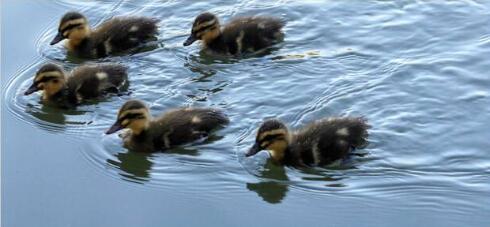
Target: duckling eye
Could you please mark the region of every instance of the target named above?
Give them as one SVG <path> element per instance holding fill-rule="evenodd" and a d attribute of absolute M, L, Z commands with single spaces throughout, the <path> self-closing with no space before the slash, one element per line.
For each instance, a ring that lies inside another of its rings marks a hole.
<path fill-rule="evenodd" d="M 284 135 L 280 134 L 274 134 L 272 135 L 268 135 L 264 137 L 261 141 L 262 143 L 266 141 L 273 141 L 280 140 L 284 139 Z"/>
<path fill-rule="evenodd" d="M 138 113 L 134 113 L 132 114 L 128 114 L 124 117 L 127 119 L 141 119 L 145 118 L 143 114 Z"/>

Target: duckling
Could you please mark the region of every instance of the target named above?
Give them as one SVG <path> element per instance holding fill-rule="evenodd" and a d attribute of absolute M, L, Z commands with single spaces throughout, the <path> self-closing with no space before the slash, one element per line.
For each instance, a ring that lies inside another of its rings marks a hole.
<path fill-rule="evenodd" d="M 279 19 L 270 17 L 248 17 L 236 18 L 226 25 L 221 30 L 218 18 L 213 14 L 207 12 L 198 15 L 193 24 L 191 34 L 184 43 L 183 46 L 188 46 L 198 40 L 202 40 L 205 48 L 210 50 L 215 53 L 224 54 L 238 55 L 242 53 L 253 52 L 258 51 L 271 46 L 283 40 L 284 36 L 282 29 L 285 23 Z"/>
<path fill-rule="evenodd" d="M 62 107 L 70 108 L 79 104 L 84 100 L 96 98 L 108 92 L 118 92 L 127 85 L 127 68 L 121 65 L 115 64 L 107 64 L 85 65 L 77 67 L 71 71 L 70 76 L 66 76 L 64 71 L 57 65 L 49 63 L 41 67 L 37 72 L 34 78 L 32 85 L 25 91 L 24 95 L 29 95 L 37 91 L 43 90 L 42 100 Z"/>
<path fill-rule="evenodd" d="M 367 129 L 370 127 L 364 118 L 329 118 L 316 121 L 300 130 L 290 133 L 288 129 L 281 121 L 273 119 L 265 121 L 258 130 L 255 143 L 245 156 L 248 157 L 256 154 L 262 150 L 268 150 L 272 160 L 279 164 L 302 167 L 309 166 L 320 166 L 330 164 L 347 156 L 351 150 L 366 147 L 368 134 Z"/>
<path fill-rule="evenodd" d="M 111 134 L 125 128 L 130 129 L 127 134 L 122 134 L 124 146 L 130 150 L 141 152 L 151 152 L 164 150 L 200 139 L 208 136 L 213 131 L 229 123 L 228 119 L 220 110 L 209 108 L 182 108 L 169 111 L 157 118 L 153 119 L 148 108 L 142 101 L 136 100 L 129 100 L 119 110 L 116 122 L 106 131 L 106 134 Z"/>
<path fill-rule="evenodd" d="M 60 21 L 57 34 L 49 45 L 53 45 L 65 39 L 69 39 L 65 46 L 69 51 L 80 57 L 90 58 L 105 57 L 109 55 L 123 52 L 132 49 L 154 38 L 158 32 L 157 24 L 158 20 L 152 18 L 142 17 L 116 17 L 104 22 L 93 30 L 89 27 L 86 17 L 77 12 L 69 12 L 64 15 Z"/>

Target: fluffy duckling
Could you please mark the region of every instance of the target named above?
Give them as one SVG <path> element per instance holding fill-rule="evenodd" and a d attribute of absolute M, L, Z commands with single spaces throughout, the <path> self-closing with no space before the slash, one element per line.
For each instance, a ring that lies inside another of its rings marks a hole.
<path fill-rule="evenodd" d="M 158 20 L 152 18 L 140 17 L 116 17 L 104 22 L 93 30 L 89 27 L 87 19 L 81 14 L 77 12 L 68 12 L 62 18 L 59 24 L 58 32 L 54 39 L 51 41 L 50 45 L 53 45 L 65 39 L 69 39 L 65 46 L 68 50 L 78 56 L 91 58 L 104 57 L 109 55 L 126 51 L 136 47 L 145 42 L 154 38 L 157 33 L 157 24 Z"/>
<path fill-rule="evenodd" d="M 258 131 L 256 138 L 256 142 L 246 155 L 248 157 L 254 155 L 263 149 L 268 151 L 273 161 L 280 164 L 295 166 L 319 166 L 329 164 L 335 161 L 346 157 L 350 151 L 356 148 L 362 148 L 366 146 L 369 126 L 363 118 L 330 118 L 317 121 L 300 130 L 290 133 L 287 127 L 281 122 L 277 120 L 268 120 L 263 123 Z"/>
<path fill-rule="evenodd" d="M 42 99 L 62 107 L 73 107 L 84 100 L 96 98 L 108 92 L 117 92 L 127 84 L 127 68 L 117 64 L 107 64 L 85 65 L 73 69 L 69 76 L 66 76 L 64 72 L 58 65 L 52 64 L 46 64 L 38 70 L 34 78 L 32 85 L 25 91 L 24 95 L 29 95 L 37 91 L 43 90 Z"/>
<path fill-rule="evenodd" d="M 106 132 L 106 134 L 111 134 L 125 128 L 130 129 L 128 134 L 122 135 L 124 146 L 130 150 L 141 152 L 152 152 L 167 149 L 203 138 L 213 131 L 228 124 L 229 120 L 222 112 L 216 109 L 208 108 L 182 108 L 169 111 L 154 120 L 150 114 L 149 110 L 143 102 L 138 100 L 128 100 L 120 109 L 118 113 L 117 120 Z"/>
<path fill-rule="evenodd" d="M 282 29 L 284 22 L 279 19 L 270 17 L 248 17 L 236 18 L 226 25 L 221 30 L 218 18 L 214 14 L 208 13 L 201 13 L 195 20 L 193 24 L 191 34 L 183 45 L 188 46 L 198 40 L 202 40 L 205 48 L 210 50 L 215 53 L 237 55 L 243 53 L 259 51 L 283 40 L 284 36 Z"/>

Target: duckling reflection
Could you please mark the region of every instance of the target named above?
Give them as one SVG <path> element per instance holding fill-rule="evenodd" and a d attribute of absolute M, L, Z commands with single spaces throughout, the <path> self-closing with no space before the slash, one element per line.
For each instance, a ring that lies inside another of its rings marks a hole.
<path fill-rule="evenodd" d="M 67 129 L 66 125 L 85 125 L 91 122 L 85 122 L 81 121 L 79 122 L 69 119 L 70 117 L 80 115 L 84 115 L 87 111 L 81 111 L 73 109 L 60 109 L 55 106 L 47 105 L 35 106 L 31 104 L 27 104 L 25 112 L 38 120 L 31 121 L 36 124 L 39 128 L 57 132 L 65 131 Z"/>
<path fill-rule="evenodd" d="M 288 184 L 287 182 L 289 179 L 286 174 L 285 168 L 281 166 L 275 165 L 272 160 L 268 160 L 261 174 L 261 178 L 266 178 L 262 181 L 257 183 L 247 183 L 246 186 L 248 190 L 256 192 L 263 200 L 269 203 L 274 204 L 281 203 L 285 197 L 288 191 Z"/>
<path fill-rule="evenodd" d="M 27 104 L 26 110 L 24 111 L 42 122 L 47 122 L 52 123 L 58 125 L 65 125 L 66 123 L 66 118 L 64 114 L 60 111 L 53 111 L 52 107 L 45 105 L 41 105 L 41 109 L 37 109 L 37 108 L 30 104 Z M 45 126 L 41 125 L 39 126 L 43 127 Z M 38 121 L 33 121 L 36 122 Z M 62 128 L 64 127 L 59 127 Z"/>
<path fill-rule="evenodd" d="M 279 19 L 271 17 L 247 17 L 235 18 L 221 29 L 218 18 L 214 14 L 206 12 L 197 16 L 192 26 L 191 34 L 183 45 L 188 46 L 198 40 L 202 40 L 204 48 L 212 53 L 231 55 L 239 55 L 243 53 L 251 53 L 262 50 L 284 40 L 284 34 L 282 30 L 285 23 Z"/>
<path fill-rule="evenodd" d="M 125 153 L 119 153 L 114 156 L 120 161 L 110 160 L 112 159 L 107 159 L 107 163 L 112 165 L 116 167 L 123 172 L 118 173 L 124 178 L 121 179 L 132 181 L 130 182 L 143 183 L 149 181 L 150 177 L 150 171 L 153 163 L 149 159 L 151 156 L 151 154 L 147 153 L 127 152 Z"/>
<path fill-rule="evenodd" d="M 206 67 L 200 64 L 192 64 L 188 62 L 183 65 L 188 68 L 191 72 L 200 74 L 200 76 L 191 80 L 198 82 L 209 82 L 214 75 L 216 75 L 217 71 L 216 69 Z"/>
<path fill-rule="evenodd" d="M 69 12 L 64 15 L 60 21 L 57 34 L 49 45 L 53 45 L 65 39 L 69 39 L 65 46 L 69 52 L 81 57 L 90 58 L 104 57 L 115 54 L 121 53 L 137 47 L 146 42 L 152 40 L 156 40 L 156 36 L 158 32 L 157 23 L 159 21 L 153 18 L 141 17 L 116 17 L 102 23 L 96 29 L 92 30 L 89 25 L 86 17 L 77 12 Z"/>

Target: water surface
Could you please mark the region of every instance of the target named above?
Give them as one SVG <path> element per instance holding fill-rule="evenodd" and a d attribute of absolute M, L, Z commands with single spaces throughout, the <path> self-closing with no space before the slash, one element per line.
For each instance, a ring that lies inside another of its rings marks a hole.
<path fill-rule="evenodd" d="M 196 3 L 192 1 L 80 1 L 5 1 L 2 7 L 2 213 L 4 226 L 191 226 L 307 225 L 320 226 L 488 226 L 490 209 L 490 129 L 489 64 L 490 48 L 490 3 L 474 1 L 211 1 Z M 161 33 L 155 47 L 130 55 L 93 60 L 85 62 L 117 62 L 129 66 L 130 88 L 126 94 L 109 96 L 73 110 L 62 110 L 41 105 L 38 95 L 22 96 L 37 69 L 47 62 L 57 63 L 69 70 L 85 61 L 68 57 L 61 46 L 48 46 L 61 15 L 70 10 L 82 10 L 93 26 L 116 15 L 142 15 L 160 18 Z M 372 126 L 368 147 L 339 165 L 325 168 L 297 169 L 279 167 L 267 162 L 265 152 L 250 159 L 243 155 L 253 143 L 256 129 L 265 118 L 277 117 L 296 129 L 316 119 L 330 116 L 365 116 Z M 117 135 L 107 136 L 102 134 L 114 121 L 119 107 L 130 98 L 145 100 L 155 115 L 171 108 L 186 106 L 209 106 L 224 109 L 231 119 L 231 124 L 207 140 L 181 147 L 165 153 L 144 154 L 127 152 Z M 201 54 L 198 45 L 182 46 L 195 16 L 204 11 L 215 12 L 224 23 L 234 16 L 257 15 L 272 15 L 287 21 L 285 41 L 267 55 L 238 59 L 229 59 Z"/>

